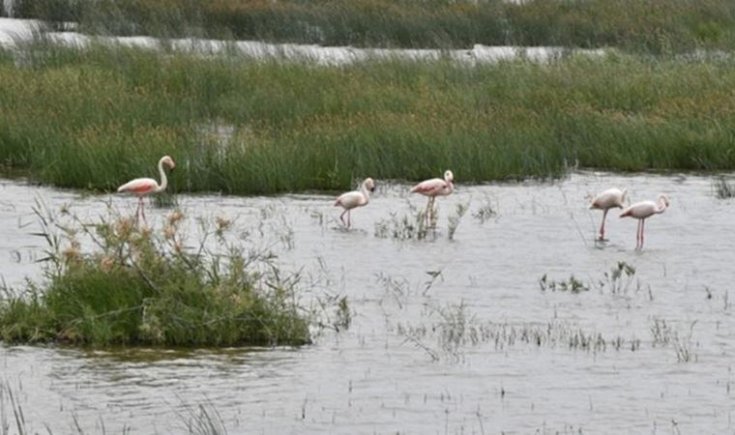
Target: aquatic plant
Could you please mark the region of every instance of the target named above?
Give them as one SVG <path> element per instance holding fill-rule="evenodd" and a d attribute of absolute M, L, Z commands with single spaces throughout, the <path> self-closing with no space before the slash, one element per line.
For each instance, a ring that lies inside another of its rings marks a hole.
<path fill-rule="evenodd" d="M 641 341 L 635 337 L 627 338 L 620 336 L 607 336 L 592 329 L 587 329 L 566 321 L 555 319 L 545 322 L 522 322 L 518 323 L 483 321 L 474 316 L 464 303 L 429 307 L 429 323 L 415 324 L 397 321 L 395 328 L 396 333 L 405 338 L 406 342 L 426 352 L 433 361 L 448 358 L 454 360 L 462 360 L 467 349 L 486 343 L 493 344 L 497 350 L 502 350 L 518 345 L 527 345 L 553 348 L 564 347 L 570 350 L 578 350 L 596 353 L 605 351 L 609 348 L 618 351 L 627 350 L 634 352 L 640 349 Z"/>
<path fill-rule="evenodd" d="M 381 219 L 376 222 L 374 235 L 379 238 L 390 238 L 398 240 L 424 240 L 431 231 L 431 227 L 427 226 L 425 215 L 425 210 L 420 210 L 411 205 L 411 213 L 400 215 L 396 212 L 391 212 L 388 219 Z"/>
<path fill-rule="evenodd" d="M 658 318 L 654 318 L 650 329 L 652 336 L 652 347 L 660 346 L 665 347 L 671 345 L 675 351 L 676 357 L 678 362 L 690 362 L 695 355 L 692 354 L 691 348 L 693 331 L 697 321 L 692 322 L 689 326 L 689 332 L 686 337 L 682 337 L 679 331 L 673 327 L 664 319 Z"/>
<path fill-rule="evenodd" d="M 627 293 L 632 283 L 636 270 L 633 266 L 624 261 L 618 261 L 615 267 L 614 267 L 603 275 L 604 279 L 599 281 L 599 287 L 602 292 L 606 287 L 611 294 L 622 294 Z M 640 284 L 637 288 L 640 289 Z"/>
<path fill-rule="evenodd" d="M 579 293 L 583 291 L 589 291 L 589 286 L 583 283 L 583 282 L 571 275 L 567 281 L 558 281 L 548 278 L 547 274 L 544 274 L 539 280 L 539 284 L 542 291 L 550 290 L 553 291 L 568 291 L 572 293 Z"/>
<path fill-rule="evenodd" d="M 448 239 L 453 240 L 457 229 L 462 218 L 469 208 L 469 203 L 464 204 L 460 203 L 456 205 L 455 213 L 448 217 Z"/>
<path fill-rule="evenodd" d="M 713 182 L 713 188 L 715 195 L 718 199 L 727 199 L 735 197 L 735 185 L 731 184 L 725 177 L 722 176 L 717 178 L 717 180 Z"/>
<path fill-rule="evenodd" d="M 60 218 L 39 205 L 35 210 L 43 229 L 37 234 L 47 239 L 46 283 L 30 285 L 19 295 L 7 289 L 0 303 L 0 338 L 7 342 L 43 343 L 50 342 L 91 345 L 153 345 L 176 346 L 299 345 L 310 343 L 309 315 L 297 302 L 298 275 L 283 275 L 268 252 L 251 252 L 228 241 L 225 236 L 232 226 L 228 219 L 218 219 L 213 223 L 201 220 L 202 236 L 198 243 L 190 247 L 183 228 L 185 218 L 179 210 L 172 210 L 161 229 L 135 225 L 133 218 L 117 215 L 111 208 L 107 216 L 93 222 L 87 222 L 70 213 Z M 212 237 L 217 250 L 206 243 Z"/>
<path fill-rule="evenodd" d="M 493 217 L 497 214 L 494 208 L 490 199 L 486 196 L 481 206 L 472 213 L 472 216 L 476 219 L 482 224 Z"/>

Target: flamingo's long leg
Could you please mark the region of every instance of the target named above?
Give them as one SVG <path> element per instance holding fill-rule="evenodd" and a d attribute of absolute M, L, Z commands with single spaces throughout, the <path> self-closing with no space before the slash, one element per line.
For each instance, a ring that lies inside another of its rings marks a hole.
<path fill-rule="evenodd" d="M 146 218 L 144 208 L 145 210 L 145 206 L 143 197 L 141 197 L 140 200 L 140 209 L 142 218 L 144 223 L 147 223 L 147 219 Z"/>
<path fill-rule="evenodd" d="M 640 248 L 642 249 L 644 242 L 644 233 L 645 223 L 645 219 L 642 219 L 641 222 L 641 233 L 640 237 L 641 239 L 640 244 Z"/>
<path fill-rule="evenodd" d="M 604 241 L 606 216 L 609 210 L 610 209 L 605 209 L 603 213 L 603 215 L 601 224 L 599 232 L 599 240 L 602 241 L 603 239 Z"/>
<path fill-rule="evenodd" d="M 344 216 L 347 212 L 346 208 L 340 216 L 340 219 L 344 226 L 346 226 L 347 225 L 345 221 L 344 220 Z"/>

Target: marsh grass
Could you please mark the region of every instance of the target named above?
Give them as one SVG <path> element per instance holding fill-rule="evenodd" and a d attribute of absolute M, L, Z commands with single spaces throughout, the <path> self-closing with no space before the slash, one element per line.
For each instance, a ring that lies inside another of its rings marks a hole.
<path fill-rule="evenodd" d="M 674 51 L 687 51 L 699 48 L 732 50 L 735 45 L 735 6 L 730 0 L 655 0 L 651 1 L 621 0 L 612 2 L 604 0 L 564 1 L 537 0 L 518 2 L 494 1 L 405 0 L 398 2 L 387 0 L 319 0 L 313 1 L 287 0 L 278 2 L 223 0 L 204 2 L 185 0 L 120 1 L 104 0 L 89 2 L 74 0 L 15 0 L 15 16 L 41 18 L 61 29 L 67 21 L 78 22 L 82 31 L 102 34 L 131 35 L 232 37 L 242 39 L 334 45 L 424 48 L 471 48 L 474 44 L 531 46 L 554 45 L 577 47 L 619 47 L 624 49 L 658 53 Z"/>
<path fill-rule="evenodd" d="M 572 293 L 579 293 L 588 291 L 592 288 L 597 288 L 600 293 L 608 293 L 612 295 L 627 295 L 633 286 L 636 271 L 635 267 L 624 261 L 618 261 L 615 266 L 611 268 L 609 272 L 604 272 L 602 278 L 594 282 L 585 282 L 577 278 L 573 274 L 566 280 L 557 280 L 549 278 L 548 274 L 544 274 L 538 281 L 541 291 L 559 291 L 563 292 L 568 291 Z M 636 281 L 635 291 L 637 294 L 642 288 L 640 281 Z M 649 297 L 652 301 L 653 297 L 650 288 L 648 290 Z"/>
<path fill-rule="evenodd" d="M 401 215 L 397 212 L 391 212 L 387 219 L 381 219 L 376 222 L 374 235 L 379 238 L 388 238 L 398 240 L 425 240 L 429 234 L 435 234 L 432 227 L 428 225 L 425 213 L 425 209 L 419 209 L 414 206 L 409 204 L 410 208 L 410 213 Z"/>
<path fill-rule="evenodd" d="M 692 339 L 694 328 L 697 322 L 695 321 L 690 323 L 688 334 L 682 335 L 679 330 L 675 328 L 664 319 L 658 318 L 654 318 L 650 329 L 652 336 L 652 346 L 668 347 L 671 346 L 674 350 L 678 362 L 682 363 L 691 362 L 694 358 L 696 361 L 696 354 L 693 354 L 692 347 L 697 343 L 693 343 Z"/>
<path fill-rule="evenodd" d="M 171 191 L 215 191 L 231 194 L 267 194 L 288 191 L 349 189 L 356 174 L 371 174 L 378 179 L 426 179 L 447 167 L 462 167 L 462 182 L 562 177 L 569 169 L 567 162 L 576 161 L 580 166 L 623 171 L 662 170 L 725 170 L 735 168 L 734 140 L 735 112 L 731 91 L 735 86 L 734 60 L 645 58 L 612 53 L 597 60 L 573 55 L 542 65 L 523 60 L 471 65 L 444 59 L 435 61 L 384 59 L 331 67 L 277 58 L 257 59 L 226 54 L 213 57 L 94 44 L 80 50 L 37 41 L 0 58 L 0 161 L 3 167 L 24 171 L 34 180 L 59 186 L 110 191 L 133 177 L 156 176 L 155 163 L 164 153 L 174 157 L 178 169 L 171 174 Z"/>
<path fill-rule="evenodd" d="M 148 345 L 193 347 L 259 345 L 302 345 L 310 342 L 308 312 L 298 305 L 296 292 L 299 276 L 282 274 L 269 253 L 254 253 L 228 242 L 225 236 L 230 229 L 230 222 L 221 218 L 212 224 L 201 219 L 203 234 L 198 244 L 191 245 L 185 234 L 183 213 L 172 210 L 161 229 L 135 225 L 133 218 L 119 216 L 111 209 L 107 216 L 93 222 L 84 221 L 69 212 L 64 216 L 54 215 L 39 204 L 35 210 L 41 223 L 39 235 L 47 241 L 45 283 L 30 284 L 20 296 L 7 291 L 0 301 L 0 339 L 10 343 L 60 343 L 101 346 L 116 345 Z M 215 249 L 206 241 L 213 238 Z"/>

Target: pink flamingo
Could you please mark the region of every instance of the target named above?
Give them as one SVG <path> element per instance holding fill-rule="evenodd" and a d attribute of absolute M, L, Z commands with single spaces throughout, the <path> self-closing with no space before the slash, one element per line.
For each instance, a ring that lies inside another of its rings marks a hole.
<path fill-rule="evenodd" d="M 595 196 L 592 201 L 589 208 L 592 209 L 599 209 L 603 210 L 603 215 L 601 225 L 599 231 L 599 241 L 604 241 L 606 217 L 608 213 L 609 209 L 617 207 L 623 209 L 625 197 L 627 193 L 627 189 L 621 190 L 617 188 L 612 188 L 604 191 Z"/>
<path fill-rule="evenodd" d="M 453 174 L 451 170 L 446 170 L 444 174 L 444 179 L 436 178 L 423 181 L 413 187 L 410 191 L 412 193 L 419 193 L 425 196 L 429 197 L 425 214 L 426 216 L 427 222 L 431 222 L 430 217 L 433 217 L 434 203 L 436 196 L 445 196 L 451 194 L 454 188 L 453 183 Z"/>
<path fill-rule="evenodd" d="M 622 211 L 619 217 L 632 217 L 639 220 L 636 238 L 637 242 L 636 249 L 642 249 L 644 240 L 644 229 L 645 219 L 655 214 L 660 214 L 664 212 L 670 204 L 668 196 L 664 194 L 660 194 L 656 202 L 650 201 L 642 201 L 631 205 Z"/>
<path fill-rule="evenodd" d="M 117 190 L 118 193 L 131 193 L 139 198 L 138 207 L 136 210 L 136 221 L 138 218 L 139 214 L 145 219 L 143 198 L 147 195 L 164 191 L 167 187 L 167 179 L 166 174 L 163 168 L 164 164 L 172 170 L 176 167 L 173 159 L 167 155 L 161 158 L 158 163 L 158 168 L 161 179 L 160 185 L 153 178 L 136 178 L 120 186 Z"/>
<path fill-rule="evenodd" d="M 351 228 L 350 209 L 367 205 L 369 201 L 369 193 L 375 191 L 375 184 L 373 178 L 366 178 L 361 185 L 361 189 L 344 193 L 337 198 L 333 206 L 341 206 L 344 210 L 340 216 L 340 219 L 347 228 Z M 344 217 L 347 213 L 347 221 L 345 224 Z"/>

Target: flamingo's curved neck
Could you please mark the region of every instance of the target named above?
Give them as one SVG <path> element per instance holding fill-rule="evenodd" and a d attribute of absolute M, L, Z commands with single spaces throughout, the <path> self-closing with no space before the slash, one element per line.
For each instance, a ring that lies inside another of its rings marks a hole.
<path fill-rule="evenodd" d="M 157 189 L 156 188 L 156 192 L 160 192 L 164 191 L 167 187 L 167 182 L 168 182 L 166 174 L 163 168 L 163 164 L 164 160 L 162 158 L 160 161 L 159 159 L 158 167 L 160 175 L 161 181 Z"/>
<path fill-rule="evenodd" d="M 365 203 L 367 204 L 369 200 L 369 190 L 365 182 L 363 182 L 361 186 L 361 192 L 363 195 L 365 199 Z"/>
<path fill-rule="evenodd" d="M 656 213 L 658 214 L 662 213 L 666 210 L 667 206 L 667 205 L 666 201 L 662 198 L 663 199 L 659 199 L 657 206 Z"/>

